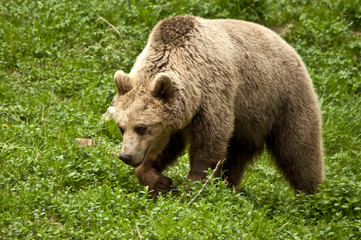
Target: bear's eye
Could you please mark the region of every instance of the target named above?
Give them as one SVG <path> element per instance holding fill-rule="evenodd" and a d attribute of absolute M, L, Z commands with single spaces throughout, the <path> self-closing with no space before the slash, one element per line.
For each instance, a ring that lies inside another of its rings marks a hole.
<path fill-rule="evenodd" d="M 144 135 L 146 132 L 147 128 L 144 126 L 136 126 L 134 129 L 135 132 L 140 135 Z"/>
<path fill-rule="evenodd" d="M 119 130 L 122 135 L 124 135 L 125 130 L 121 127 L 119 126 L 118 125 Z"/>

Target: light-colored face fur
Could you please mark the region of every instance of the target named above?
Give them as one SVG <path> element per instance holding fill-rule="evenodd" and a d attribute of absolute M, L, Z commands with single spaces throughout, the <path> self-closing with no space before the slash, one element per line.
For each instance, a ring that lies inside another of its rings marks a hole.
<path fill-rule="evenodd" d="M 158 74 L 149 86 L 138 83 L 127 74 L 121 71 L 117 71 L 115 75 L 115 82 L 118 90 L 118 94 L 115 103 L 115 111 L 114 118 L 123 136 L 123 145 L 119 157 L 127 164 L 137 167 L 147 158 L 153 159 L 157 157 L 168 142 L 170 133 L 169 126 L 165 124 L 169 121 L 163 121 L 166 117 L 166 113 L 162 107 L 166 99 L 171 92 L 171 79 L 165 74 Z"/>

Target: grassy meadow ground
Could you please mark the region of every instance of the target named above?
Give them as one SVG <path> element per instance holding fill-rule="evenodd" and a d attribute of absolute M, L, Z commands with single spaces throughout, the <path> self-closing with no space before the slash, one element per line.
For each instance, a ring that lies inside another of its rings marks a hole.
<path fill-rule="evenodd" d="M 6 0 L 0 2 L 0 239 L 361 239 L 361 0 L 310 1 L 306 0 L 243 0 L 227 1 L 217 0 L 205 1 L 125 0 L 57 1 Z M 185 181 L 189 168 L 187 153 L 166 172 L 183 192 L 176 196 L 162 196 L 155 200 L 148 196 L 147 190 L 138 183 L 133 169 L 119 161 L 116 156 L 122 141 L 113 122 L 102 122 L 100 118 L 109 105 L 116 91 L 113 82 L 114 72 L 119 69 L 129 71 L 136 57 L 145 45 L 148 35 L 155 24 L 161 19 L 180 14 L 191 14 L 209 18 L 234 18 L 252 21 L 280 30 L 283 38 L 299 52 L 307 66 L 322 105 L 324 147 L 326 178 L 318 193 L 312 196 L 295 195 L 267 154 L 262 155 L 248 170 L 239 193 L 212 179 L 202 192 L 191 204 L 187 204 L 202 186 L 194 183 L 191 192 L 185 193 Z M 92 138 L 95 143 L 93 147 L 79 148 L 74 138 Z M 115 26 L 119 34 L 104 21 L 100 16 Z"/>

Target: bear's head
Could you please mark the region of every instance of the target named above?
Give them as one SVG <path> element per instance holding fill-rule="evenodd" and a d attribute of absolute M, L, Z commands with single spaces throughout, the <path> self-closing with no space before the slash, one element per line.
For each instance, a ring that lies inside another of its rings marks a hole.
<path fill-rule="evenodd" d="M 127 74 L 122 71 L 117 71 L 114 78 L 117 89 L 117 95 L 115 101 L 115 108 L 114 119 L 123 137 L 123 144 L 119 156 L 122 161 L 134 167 L 139 166 L 146 158 L 155 159 L 162 151 L 167 144 L 171 134 L 176 129 L 180 119 L 176 116 L 179 112 L 179 92 L 179 88 L 169 74 L 165 73 L 158 73 L 149 81 L 141 81 L 137 78 Z"/>

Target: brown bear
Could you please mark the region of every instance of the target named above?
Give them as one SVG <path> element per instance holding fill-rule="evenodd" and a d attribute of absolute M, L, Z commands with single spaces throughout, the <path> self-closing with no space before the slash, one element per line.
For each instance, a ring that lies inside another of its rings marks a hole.
<path fill-rule="evenodd" d="M 208 20 L 192 16 L 180 16 L 163 20 L 157 24 L 150 35 L 147 45 L 137 59 L 129 75 L 120 70 L 115 73 L 116 90 L 114 118 L 123 136 L 123 143 L 119 158 L 126 163 L 136 168 L 136 175 L 142 185 L 148 186 L 153 193 L 175 191 L 175 187 L 170 179 L 162 175 L 162 171 L 178 157 L 189 143 L 190 171 L 187 179 L 198 180 L 205 179 L 207 168 L 214 168 L 220 160 L 226 159 L 223 165 L 224 174 L 231 186 L 238 186 L 246 167 L 254 157 L 262 152 L 265 146 L 286 178 L 295 190 L 301 190 L 309 194 L 314 193 L 324 177 L 321 132 L 321 116 L 317 97 L 304 63 L 294 49 L 274 32 L 257 24 L 238 20 Z"/>

